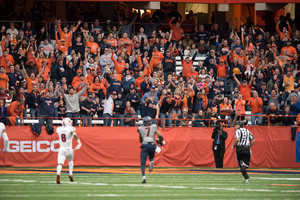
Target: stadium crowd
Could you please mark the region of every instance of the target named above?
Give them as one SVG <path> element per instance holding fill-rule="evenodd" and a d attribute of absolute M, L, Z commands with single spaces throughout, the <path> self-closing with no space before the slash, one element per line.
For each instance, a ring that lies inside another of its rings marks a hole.
<path fill-rule="evenodd" d="M 30 20 L 26 21 L 26 26 L 21 29 L 16 29 L 12 21 L 8 27 L 2 26 L 1 33 L 0 66 L 0 98 L 1 122 L 12 125 L 20 125 L 20 118 L 27 117 L 27 109 L 30 109 L 30 117 L 39 118 L 41 124 L 51 124 L 51 118 L 69 117 L 74 118 L 83 118 L 85 127 L 90 125 L 93 117 L 104 120 L 104 126 L 116 125 L 125 126 L 134 126 L 137 117 L 150 116 L 155 121 L 163 119 L 163 126 L 174 126 L 174 116 L 178 119 L 176 126 L 188 126 L 188 120 L 196 119 L 191 124 L 196 127 L 214 126 L 217 119 L 232 119 L 237 113 L 241 121 L 245 119 L 246 111 L 251 111 L 251 125 L 266 125 L 269 119 L 271 125 L 280 125 L 289 126 L 294 124 L 295 118 L 300 112 L 299 73 L 300 36 L 298 28 L 289 16 L 281 16 L 277 22 L 269 23 L 264 29 L 256 26 L 249 20 L 239 28 L 232 25 L 228 33 L 219 29 L 218 24 L 213 24 L 212 30 L 206 30 L 204 25 L 197 26 L 193 11 L 189 12 L 184 21 L 179 13 L 175 11 L 168 15 L 159 10 L 153 14 L 146 12 L 142 15 L 136 11 L 127 18 L 118 15 L 119 25 L 112 25 L 108 19 L 104 27 L 96 18 L 93 24 L 84 23 L 80 20 L 75 24 L 62 23 L 60 19 L 55 19 L 53 25 L 47 34 L 44 27 L 39 30 L 35 30 Z M 132 27 L 138 18 L 140 26 L 138 33 L 132 33 Z M 176 66 L 176 57 L 180 57 L 181 66 Z M 198 65 L 193 65 L 197 59 Z M 78 125 L 75 119 L 73 125 Z"/>

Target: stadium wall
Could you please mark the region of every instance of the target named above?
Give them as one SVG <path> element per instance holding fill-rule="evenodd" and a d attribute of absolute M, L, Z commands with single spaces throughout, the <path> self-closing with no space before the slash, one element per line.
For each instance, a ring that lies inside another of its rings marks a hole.
<path fill-rule="evenodd" d="M 136 166 L 140 166 L 140 145 L 136 127 L 77 127 L 77 133 L 82 143 L 82 149 L 75 151 L 74 166 L 113 166 L 117 167 Z M 160 167 L 214 167 L 214 161 L 211 136 L 213 128 L 166 128 L 160 129 L 166 141 L 166 143 L 161 153 L 155 155 L 155 166 Z M 25 167 L 53 167 L 57 165 L 57 152 L 59 147 L 57 134 L 48 135 L 44 127 L 39 137 L 33 134 L 30 127 L 7 127 L 7 133 L 10 141 L 9 150 L 7 154 L 0 153 L 0 166 Z M 252 154 L 251 167 L 262 168 L 300 168 L 300 163 L 296 163 L 296 143 L 291 140 L 291 131 L 290 127 L 254 127 L 247 127 L 253 134 L 256 141 L 252 148 Z M 224 161 L 224 167 L 238 167 L 235 156 L 235 150 L 230 149 L 234 142 L 234 128 L 227 128 L 228 136 Z M 3 140 L 1 140 L 1 148 L 3 148 Z M 73 141 L 74 148 L 77 141 Z"/>

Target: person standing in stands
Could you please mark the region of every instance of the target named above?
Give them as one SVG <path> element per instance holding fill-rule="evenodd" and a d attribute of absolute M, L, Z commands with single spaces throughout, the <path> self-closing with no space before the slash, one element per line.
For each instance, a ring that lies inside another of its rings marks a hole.
<path fill-rule="evenodd" d="M 212 139 L 214 139 L 212 147 L 213 152 L 215 161 L 216 168 L 223 168 L 223 160 L 225 152 L 225 140 L 226 140 L 228 136 L 227 132 L 223 130 L 224 127 L 222 123 L 221 124 L 217 124 L 217 125 L 214 129 L 212 135 Z"/>
<path fill-rule="evenodd" d="M 152 118 L 153 119 L 152 122 L 154 124 L 156 124 L 156 119 L 160 118 L 159 117 L 159 106 L 157 101 L 155 101 L 155 95 L 154 93 L 150 93 L 149 99 L 148 97 L 145 101 L 145 105 L 144 116 L 148 116 Z"/>
<path fill-rule="evenodd" d="M 28 108 L 30 109 L 30 114 L 31 118 L 39 117 L 39 101 L 38 101 L 40 94 L 38 91 L 38 87 L 37 85 L 33 85 L 32 91 L 28 94 L 27 99 Z"/>
<path fill-rule="evenodd" d="M 62 89 L 60 85 L 59 88 L 61 94 L 65 100 L 66 104 L 67 111 L 66 116 L 70 118 L 73 120 L 73 125 L 76 126 L 77 126 L 77 119 L 72 119 L 73 118 L 77 118 L 79 117 L 78 113 L 80 110 L 79 103 L 79 99 L 85 92 L 86 91 L 89 84 L 89 81 L 82 90 L 77 93 L 73 87 L 69 88 L 68 91 L 69 94 L 65 94 L 63 89 Z"/>
<path fill-rule="evenodd" d="M 42 97 L 38 96 L 39 108 L 39 117 L 44 117 L 39 119 L 39 123 L 43 126 L 46 120 L 46 125 L 52 125 L 53 112 L 54 108 L 54 104 L 60 100 L 60 96 L 57 98 L 50 98 L 50 93 L 48 90 L 45 94 L 45 97 Z"/>
<path fill-rule="evenodd" d="M 175 20 L 175 17 L 172 17 L 169 21 L 168 23 L 173 32 L 172 35 L 172 42 L 173 44 L 177 44 L 179 40 L 180 40 L 185 37 L 185 36 L 184 32 L 182 28 L 180 28 L 180 23 L 178 20 L 175 24 L 175 25 L 176 26 L 172 25 L 173 20 Z"/>

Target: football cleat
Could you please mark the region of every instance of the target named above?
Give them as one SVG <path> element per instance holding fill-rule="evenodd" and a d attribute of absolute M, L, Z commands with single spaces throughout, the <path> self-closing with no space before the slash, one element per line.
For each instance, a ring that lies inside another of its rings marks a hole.
<path fill-rule="evenodd" d="M 69 175 L 70 181 L 73 182 L 74 180 L 72 175 Z"/>
<path fill-rule="evenodd" d="M 249 183 L 249 179 L 245 179 L 245 182 L 243 183 L 248 184 Z"/>
<path fill-rule="evenodd" d="M 60 175 L 57 175 L 56 182 L 58 184 L 60 184 Z"/>
<path fill-rule="evenodd" d="M 149 172 L 152 172 L 153 170 L 154 165 L 154 161 L 151 161 L 150 164 L 149 168 Z"/>
<path fill-rule="evenodd" d="M 146 177 L 144 175 L 142 178 L 142 183 L 146 183 Z"/>

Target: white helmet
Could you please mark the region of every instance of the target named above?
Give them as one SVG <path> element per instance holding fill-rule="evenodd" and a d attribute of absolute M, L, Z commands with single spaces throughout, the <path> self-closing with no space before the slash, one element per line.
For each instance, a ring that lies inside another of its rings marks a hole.
<path fill-rule="evenodd" d="M 62 122 L 62 126 L 72 126 L 72 120 L 69 118 L 63 118 Z"/>

